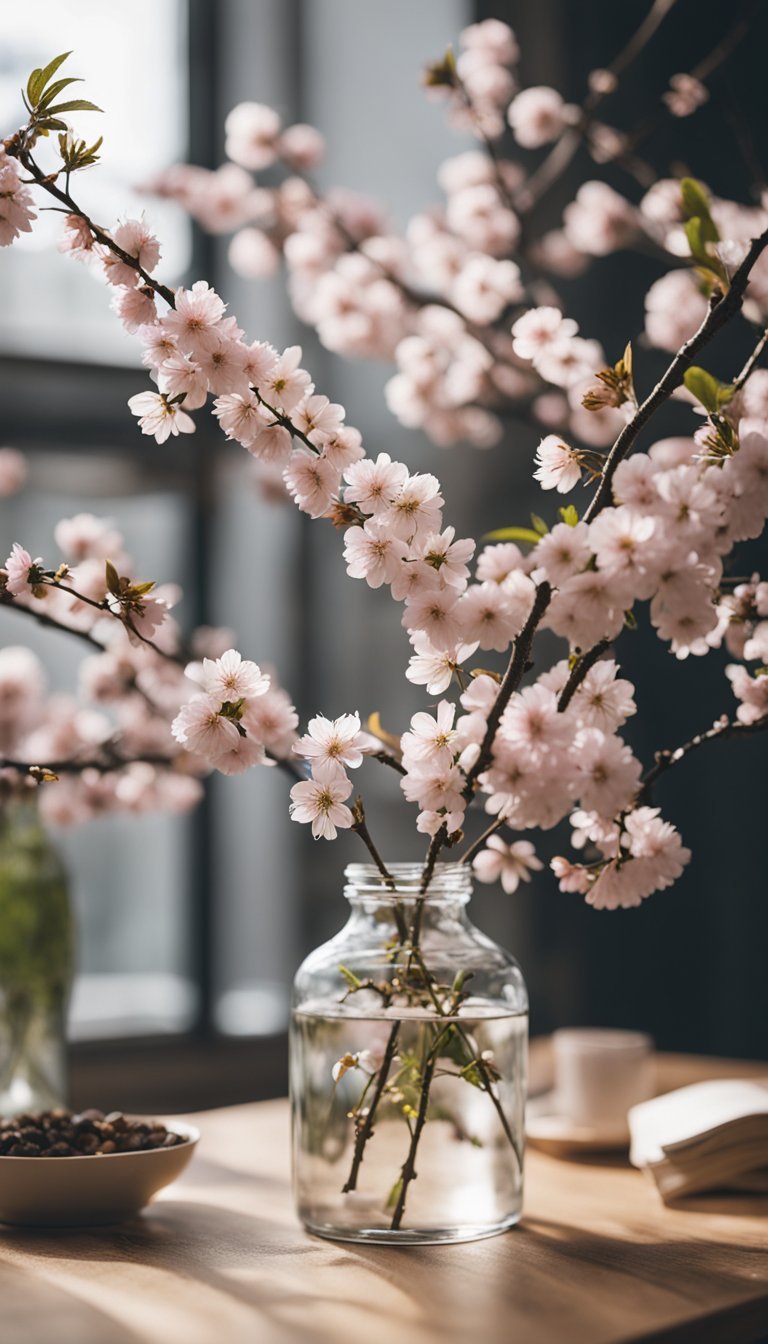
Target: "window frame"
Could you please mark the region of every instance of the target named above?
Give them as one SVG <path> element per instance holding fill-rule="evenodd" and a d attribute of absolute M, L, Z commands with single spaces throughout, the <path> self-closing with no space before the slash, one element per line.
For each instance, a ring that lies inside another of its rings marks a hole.
<path fill-rule="evenodd" d="M 213 811 L 207 787 L 188 830 L 192 851 L 189 917 L 191 926 L 190 977 L 198 995 L 195 1019 L 188 1031 L 79 1040 L 69 1045 L 71 1096 L 74 1105 L 102 1104 L 137 1110 L 190 1109 L 278 1095 L 287 1089 L 286 1032 L 254 1036 L 227 1036 L 214 1025 L 215 914 L 213 907 Z M 193 440 L 169 440 L 159 458 L 154 441 L 141 437 L 125 408 L 128 397 L 137 391 L 137 368 L 3 352 L 0 356 L 0 394 L 4 408 L 4 438 L 30 453 L 104 452 L 104 445 L 137 461 L 153 484 L 183 493 L 191 507 L 192 570 L 185 585 L 192 604 L 187 616 L 191 625 L 210 623 L 209 580 L 212 539 L 212 472 L 217 444 L 212 429 L 202 422 Z M 187 0 L 188 136 L 186 151 L 189 161 L 213 168 L 219 161 L 222 13 L 213 0 Z M 215 240 L 193 225 L 190 275 L 206 275 L 215 286 L 218 256 Z"/>

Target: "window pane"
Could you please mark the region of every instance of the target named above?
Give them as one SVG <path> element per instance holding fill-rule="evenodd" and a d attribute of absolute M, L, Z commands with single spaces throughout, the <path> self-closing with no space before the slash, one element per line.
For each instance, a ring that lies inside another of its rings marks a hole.
<path fill-rule="evenodd" d="M 187 133 L 186 3 L 182 0 L 134 0 L 129 10 L 118 4 L 94 5 L 93 0 L 36 0 L 34 5 L 4 5 L 0 44 L 0 135 L 10 134 L 24 119 L 21 91 L 31 70 L 71 47 L 75 50 L 61 73 L 83 77 L 83 95 L 103 108 L 105 114 L 74 113 L 77 131 L 91 143 L 104 133 L 103 159 L 94 171 L 85 171 L 75 177 L 75 199 L 102 226 L 113 229 L 119 217 L 138 213 L 143 205 L 134 188 L 186 153 Z M 30 235 L 23 235 L 12 248 L 0 250 L 0 347 L 14 352 L 124 363 L 138 363 L 138 345 L 116 321 L 98 268 L 62 260 L 54 248 L 62 228 L 61 214 L 41 213 Z M 151 219 L 163 242 L 163 275 L 171 284 L 188 266 L 190 247 L 190 228 L 173 205 L 152 201 Z M 40 141 L 35 156 L 50 170 L 56 163 L 55 142 Z"/>
<path fill-rule="evenodd" d="M 196 997 L 189 973 L 192 960 L 190 920 L 190 818 L 177 816 L 132 814 L 107 816 L 67 830 L 57 830 L 56 839 L 69 870 L 78 926 L 78 978 L 72 1009 L 73 1035 L 111 1035 L 186 1029 L 195 1015 Z M 30 486 L 17 498 L 0 502 L 0 533 L 8 544 L 19 538 L 36 554 L 53 558 L 52 532 L 57 520 L 86 509 L 115 519 L 126 538 L 126 550 L 141 559 L 141 574 L 179 581 L 183 575 L 190 544 L 190 512 L 184 495 L 143 485 L 136 493 L 127 493 L 136 482 L 132 465 L 116 454 L 85 455 L 34 453 Z M 7 609 L 0 610 L 0 646 L 25 644 L 43 659 L 50 688 L 75 694 L 81 658 L 89 651 L 73 637 L 40 628 L 33 620 Z M 45 787 L 66 789 L 66 780 Z"/>

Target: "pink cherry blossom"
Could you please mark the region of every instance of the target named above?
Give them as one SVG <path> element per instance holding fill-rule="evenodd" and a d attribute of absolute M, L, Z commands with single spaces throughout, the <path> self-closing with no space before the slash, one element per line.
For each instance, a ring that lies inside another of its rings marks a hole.
<path fill-rule="evenodd" d="M 5 589 L 15 597 L 29 592 L 29 570 L 41 564 L 41 560 L 34 560 L 29 552 L 18 543 L 14 543 L 4 566 L 7 576 L 5 584 Z"/>
<path fill-rule="evenodd" d="M 315 518 L 324 516 L 328 511 L 340 485 L 340 474 L 325 457 L 310 454 L 302 449 L 296 449 L 291 453 L 284 475 L 286 486 L 300 509 Z"/>
<path fill-rule="evenodd" d="M 61 519 L 54 528 L 54 538 L 63 555 L 72 564 L 77 564 L 86 559 L 104 560 L 108 558 L 116 561 L 122 552 L 123 542 L 122 534 L 114 527 L 111 519 L 99 518 L 89 513 L 81 513 L 69 518 Z"/>
<path fill-rule="evenodd" d="M 228 158 L 244 168 L 255 171 L 263 169 L 273 163 L 276 156 L 278 137 L 280 133 L 280 119 L 276 112 L 268 106 L 253 102 L 243 102 L 234 107 L 227 116 L 225 123 L 226 140 L 225 149 Z"/>
<path fill-rule="evenodd" d="M 436 649 L 449 649 L 456 645 L 464 635 L 458 603 L 458 597 L 454 589 L 447 588 L 442 590 L 436 589 L 418 594 L 408 599 L 402 621 L 403 626 L 410 632 L 420 631 L 426 634 Z"/>
<path fill-rule="evenodd" d="M 592 557 L 592 549 L 590 543 L 590 528 L 584 523 L 580 522 L 573 526 L 560 522 L 545 536 L 540 540 L 532 556 L 532 561 L 536 570 L 554 586 L 560 586 L 568 579 L 584 570 Z"/>
<path fill-rule="evenodd" d="M 215 348 L 219 339 L 218 327 L 224 315 L 225 305 L 217 293 L 204 281 L 196 281 L 189 290 L 181 286 L 175 291 L 174 306 L 162 319 L 162 325 L 166 332 L 175 338 L 181 350 L 196 359 Z"/>
<path fill-rule="evenodd" d="M 432 474 L 416 474 L 407 478 L 393 501 L 380 514 L 382 525 L 391 529 L 394 535 L 410 543 L 421 541 L 440 530 L 443 500 L 437 479 Z"/>
<path fill-rule="evenodd" d="M 170 727 L 174 738 L 189 750 L 199 754 L 208 762 L 215 764 L 218 758 L 236 747 L 240 735 L 236 723 L 220 715 L 221 701 L 218 697 L 207 695 L 197 695 L 181 709 Z"/>
<path fill-rule="evenodd" d="M 447 768 L 452 765 L 455 754 L 456 732 L 454 726 L 455 706 L 444 699 L 438 706 L 435 717 L 425 712 L 419 712 L 412 717 L 410 731 L 404 734 L 401 739 L 403 762 L 409 770 L 420 771 L 442 766 Z"/>
<path fill-rule="evenodd" d="M 537 468 L 534 472 L 534 476 L 544 489 L 555 489 L 561 493 L 568 493 L 581 479 L 581 470 L 577 453 L 555 435 L 548 435 L 541 441 L 536 451 Z"/>
<path fill-rule="evenodd" d="M 178 405 L 168 401 L 164 395 L 150 392 L 133 395 L 127 402 L 132 413 L 139 418 L 139 425 L 143 434 L 153 436 L 162 445 L 171 435 L 176 436 L 182 433 L 192 433 L 195 429 L 194 421 Z"/>
<path fill-rule="evenodd" d="M 379 514 L 391 506 L 399 494 L 408 477 L 407 467 L 399 462 L 393 462 L 388 453 L 380 453 L 375 460 L 364 458 L 344 470 L 344 500 L 349 503 L 357 503 L 362 512 L 372 515 Z"/>
<path fill-rule="evenodd" d="M 409 681 L 417 685 L 425 685 L 430 696 L 444 693 L 450 685 L 456 671 L 477 649 L 477 644 L 459 644 L 454 647 L 443 650 L 435 649 L 426 635 L 420 631 L 415 631 L 410 638 L 416 652 L 411 657 L 405 674 Z"/>
<path fill-rule="evenodd" d="M 27 478 L 27 462 L 24 454 L 14 448 L 8 447 L 0 447 L 0 498 L 6 498 L 15 494 L 23 487 Z"/>
<path fill-rule="evenodd" d="M 544 864 L 536 857 L 533 844 L 524 840 L 507 843 L 498 835 L 493 835 L 488 838 L 485 847 L 472 859 L 472 867 L 477 878 L 484 883 L 492 883 L 500 880 L 504 891 L 510 894 L 517 890 L 520 881 L 530 882 L 531 872 L 543 870 Z"/>
<path fill-rule="evenodd" d="M 222 702 L 234 702 L 243 698 L 249 699 L 263 695 L 270 689 L 270 677 L 264 674 L 256 663 L 243 659 L 237 650 L 229 648 L 216 660 L 205 658 L 200 666 L 188 669 L 187 673 L 202 686 L 205 693 Z"/>
<path fill-rule="evenodd" d="M 583 726 L 598 728 L 607 734 L 615 732 L 626 720 L 638 711 L 634 700 L 632 683 L 617 676 L 619 666 L 614 659 L 604 659 L 597 662 L 588 672 L 577 690 L 571 703 Z"/>
<path fill-rule="evenodd" d="M 295 743 L 292 750 L 309 761 L 314 775 L 319 778 L 319 771 L 343 771 L 343 767 L 356 768 L 362 764 L 365 735 L 361 733 L 360 717 L 357 713 L 343 715 L 336 719 L 330 720 L 321 715 L 314 718 L 308 723 L 308 733 Z"/>
<path fill-rule="evenodd" d="M 298 715 L 285 691 L 272 683 L 267 691 L 256 699 L 248 701 L 243 709 L 241 723 L 249 737 L 253 737 L 278 759 L 289 757 L 296 739 L 296 729 L 298 725 Z"/>
<path fill-rule="evenodd" d="M 336 839 L 337 829 L 349 829 L 353 823 L 352 811 L 344 804 L 352 791 L 352 783 L 343 772 L 326 768 L 318 772 L 312 780 L 303 781 L 294 785 L 290 792 L 291 801 L 290 810 L 292 820 L 303 823 L 311 823 L 313 838 Z"/>
<path fill-rule="evenodd" d="M 263 381 L 258 384 L 260 393 L 269 405 L 290 414 L 313 392 L 313 386 L 309 374 L 299 366 L 303 351 L 300 346 L 293 346 L 285 349 L 265 371 Z"/>
<path fill-rule="evenodd" d="M 577 763 L 580 779 L 580 796 L 583 808 L 592 809 L 605 818 L 614 816 L 631 801 L 639 785 L 641 767 L 629 748 L 619 739 L 596 728 L 587 728 L 580 732 L 577 741 Z"/>
<path fill-rule="evenodd" d="M 560 94 L 553 88 L 542 86 L 526 88 L 514 98 L 508 109 L 508 120 L 518 144 L 527 149 L 536 149 L 556 139 L 567 125 L 566 109 Z"/>
<path fill-rule="evenodd" d="M 513 349 L 520 359 L 536 361 L 541 353 L 556 343 L 566 342 L 577 333 L 578 325 L 573 319 L 565 318 L 559 309 L 551 306 L 543 306 L 530 309 L 517 320 L 512 327 Z"/>
<path fill-rule="evenodd" d="M 377 588 L 384 583 L 390 584 L 397 576 L 400 564 L 407 554 L 407 548 L 404 542 L 393 536 L 373 519 L 367 519 L 363 526 L 350 528 L 345 533 L 344 559 L 347 563 L 347 572 L 352 578 L 364 578 L 370 587 Z"/>

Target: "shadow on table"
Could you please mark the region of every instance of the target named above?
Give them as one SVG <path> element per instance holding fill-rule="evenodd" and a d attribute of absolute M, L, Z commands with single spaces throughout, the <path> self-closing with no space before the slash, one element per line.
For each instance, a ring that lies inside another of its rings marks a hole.
<path fill-rule="evenodd" d="M 416 1344 L 438 1337 L 453 1344 L 477 1337 L 481 1322 L 483 1344 L 507 1344 L 511 1337 L 551 1344 L 627 1336 L 627 1328 L 649 1329 L 697 1317 L 729 1319 L 738 1302 L 740 1324 L 746 1311 L 756 1332 L 738 1338 L 756 1338 L 768 1328 L 768 1293 L 765 1250 L 686 1240 L 642 1242 L 601 1235 L 549 1220 L 530 1218 L 506 1236 L 464 1245 L 402 1248 L 346 1246 L 297 1235 L 296 1226 L 206 1203 L 162 1200 L 145 1215 L 113 1229 L 63 1232 L 20 1230 L 0 1232 L 0 1246 L 8 1240 L 30 1260 L 84 1261 L 151 1268 L 154 1275 L 164 1271 L 188 1285 L 190 1318 L 196 1311 L 193 1283 L 253 1310 L 255 1323 L 273 1327 L 268 1340 L 301 1340 L 303 1344 L 351 1344 L 358 1340 L 402 1337 Z M 104 1335 L 112 1344 L 135 1344 L 128 1331 Z M 693 1330 L 679 1339 L 704 1339 Z M 88 1344 L 97 1337 L 85 1335 L 76 1344 Z"/>
<path fill-rule="evenodd" d="M 56 1344 L 125 1344 L 141 1344 L 140 1337 L 118 1320 L 59 1285 L 43 1282 L 27 1269 L 14 1264 L 0 1265 L 0 1299 L 2 1303 L 2 1323 L 0 1335 L 4 1344 L 35 1344 L 39 1341 L 55 1339 Z"/>

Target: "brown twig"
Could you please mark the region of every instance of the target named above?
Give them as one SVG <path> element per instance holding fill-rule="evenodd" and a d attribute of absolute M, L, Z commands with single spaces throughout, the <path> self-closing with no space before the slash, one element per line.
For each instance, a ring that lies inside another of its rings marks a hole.
<path fill-rule="evenodd" d="M 15 155 L 23 166 L 31 175 L 38 186 L 67 207 L 68 212 L 81 218 L 95 239 L 136 272 L 148 286 L 172 308 L 175 306 L 175 295 L 173 290 L 157 281 L 141 266 L 137 258 L 133 257 L 117 244 L 103 228 L 95 223 L 77 204 L 67 190 L 62 190 L 56 183 L 57 174 L 45 174 L 37 164 L 28 149 L 20 148 Z M 14 156 L 14 147 L 9 147 L 7 152 Z"/>
<path fill-rule="evenodd" d="M 477 853 L 482 849 L 486 842 L 491 836 L 499 831 L 507 822 L 507 816 L 498 816 L 465 851 L 458 860 L 459 865 L 465 865 L 471 862 Z"/>
<path fill-rule="evenodd" d="M 655 0 L 646 16 L 632 36 L 606 69 L 608 79 L 604 89 L 595 88 L 588 94 L 581 107 L 577 124 L 566 129 L 539 166 L 516 193 L 515 207 L 520 215 L 529 213 L 560 178 L 575 156 L 591 124 L 595 111 L 612 90 L 611 85 L 642 52 L 678 0 Z"/>
<path fill-rule="evenodd" d="M 354 1150 L 350 1173 L 342 1189 L 343 1194 L 356 1189 L 359 1172 L 364 1156 L 366 1146 L 373 1132 L 375 1116 L 397 1051 L 401 1023 L 398 1019 L 392 1025 L 369 1104 L 362 1123 L 356 1133 Z"/>
<path fill-rule="evenodd" d="M 352 828 L 358 835 L 368 849 L 378 870 L 389 888 L 393 890 L 397 887 L 394 879 L 384 863 L 374 843 L 367 826 L 362 796 L 358 796 L 353 804 L 352 813 L 354 818 Z"/>
<path fill-rule="evenodd" d="M 559 712 L 564 712 L 568 707 L 574 695 L 590 670 L 599 659 L 611 646 L 613 642 L 613 638 L 604 638 L 583 654 L 576 662 L 560 695 L 557 708 Z"/>
<path fill-rule="evenodd" d="M 518 688 L 528 665 L 534 635 L 541 619 L 551 599 L 552 593 L 550 584 L 545 580 L 537 586 L 533 606 L 525 623 L 514 643 L 511 657 L 493 706 L 488 717 L 486 730 L 477 760 L 468 773 L 465 794 L 469 799 L 475 781 L 490 763 L 495 736 L 503 713 L 512 695 Z"/>
<path fill-rule="evenodd" d="M 729 289 L 724 296 L 718 289 L 711 296 L 708 312 L 696 332 L 680 349 L 655 387 L 621 431 L 606 459 L 598 488 L 584 516 L 584 521 L 590 522 L 611 499 L 611 481 L 618 465 L 631 450 L 640 431 L 655 412 L 683 382 L 685 371 L 691 365 L 693 358 L 733 316 L 739 312 L 752 269 L 768 243 L 768 228 L 757 238 L 752 240 L 746 256 L 733 275 Z"/>
<path fill-rule="evenodd" d="M 674 749 L 666 749 L 656 753 L 655 763 L 642 778 L 640 790 L 637 796 L 637 805 L 648 801 L 656 781 L 671 768 L 708 743 L 718 739 L 747 736 L 768 730 L 768 715 L 751 723 L 743 723 L 737 720 L 728 720 L 725 716 L 710 728 L 696 735 L 687 742 Z"/>
<path fill-rule="evenodd" d="M 743 367 L 733 382 L 732 386 L 734 395 L 742 388 L 758 363 L 768 343 L 768 327 L 763 332 L 751 354 L 745 363 Z"/>

